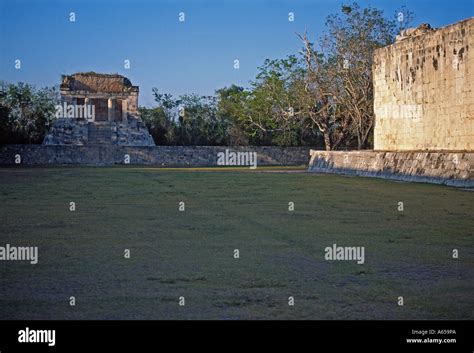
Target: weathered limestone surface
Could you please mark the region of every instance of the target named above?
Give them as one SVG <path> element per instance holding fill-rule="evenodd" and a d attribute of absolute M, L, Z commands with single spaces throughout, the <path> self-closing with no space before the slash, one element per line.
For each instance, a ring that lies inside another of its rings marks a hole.
<path fill-rule="evenodd" d="M 103 74 L 92 72 L 82 72 L 69 75 L 64 75 L 61 87 L 62 91 L 84 92 L 93 93 L 117 93 L 130 92 L 138 90 L 138 87 L 132 85 L 129 79 L 119 74 Z"/>
<path fill-rule="evenodd" d="M 223 152 L 227 149 L 232 151 L 257 152 L 257 158 L 258 166 L 271 165 L 307 165 L 309 158 L 309 148 L 303 147 L 245 146 L 230 147 L 222 146 L 162 146 L 138 147 L 107 145 L 88 146 L 66 145 L 7 145 L 0 148 L 0 165 L 15 165 L 15 155 L 21 155 L 22 165 L 104 165 L 124 164 L 124 155 L 129 154 L 131 165 L 185 166 L 193 167 L 204 166 L 217 166 L 218 152 Z"/>
<path fill-rule="evenodd" d="M 406 181 L 424 182 L 466 187 L 474 187 L 474 152 L 391 152 L 369 151 L 328 151 L 310 150 L 309 172 L 329 173 L 382 178 Z"/>
<path fill-rule="evenodd" d="M 145 125 L 141 120 L 133 119 L 135 120 L 130 120 L 126 123 L 117 123 L 113 125 L 111 129 L 112 133 L 112 139 L 111 137 L 112 144 L 123 146 L 156 146 L 153 139 Z"/>
<path fill-rule="evenodd" d="M 377 50 L 374 56 L 373 74 L 374 78 L 374 108 L 375 114 L 374 149 L 389 151 L 445 150 L 454 151 L 474 151 L 474 52 L 474 17 L 436 30 L 414 31 L 402 37 L 394 44 Z"/>
<path fill-rule="evenodd" d="M 73 119 L 56 119 L 53 124 L 48 133 L 45 137 L 43 144 L 48 145 L 76 145 L 80 146 L 87 145 L 88 141 L 88 125 L 87 121 L 83 120 Z"/>

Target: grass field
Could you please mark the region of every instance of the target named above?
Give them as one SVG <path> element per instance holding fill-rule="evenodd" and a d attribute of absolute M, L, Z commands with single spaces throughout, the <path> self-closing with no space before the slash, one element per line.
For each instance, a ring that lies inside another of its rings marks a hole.
<path fill-rule="evenodd" d="M 474 319 L 474 192 L 435 185 L 396 182 L 376 179 L 309 174 L 302 170 L 295 172 L 280 172 L 274 169 L 167 169 L 114 167 L 110 168 L 0 168 L 0 245 L 39 246 L 39 262 L 35 265 L 25 262 L 0 261 L 0 319 Z M 365 264 L 359 265 L 353 261 L 325 261 L 323 249 L 335 243 L 342 246 L 365 246 Z M 459 249 L 459 259 L 452 259 L 452 249 Z M 124 249 L 131 249 L 131 259 L 124 258 Z M 288 296 L 295 297 L 295 306 L 288 306 Z M 76 202 L 76 212 L 69 211 L 70 201 Z M 404 202 L 404 212 L 397 211 L 398 201 Z M 185 202 L 185 212 L 177 210 L 180 201 Z M 295 211 L 288 211 L 288 202 L 295 202 Z M 76 306 L 69 306 L 70 296 L 76 297 Z M 180 296 L 185 297 L 185 306 L 178 306 Z M 399 296 L 404 298 L 404 306 L 396 305 Z M 239 249 L 240 259 L 234 259 L 234 249 Z"/>

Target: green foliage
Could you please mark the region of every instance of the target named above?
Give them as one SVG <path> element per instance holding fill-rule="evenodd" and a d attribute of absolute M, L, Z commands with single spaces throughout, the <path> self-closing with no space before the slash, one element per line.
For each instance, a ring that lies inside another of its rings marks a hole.
<path fill-rule="evenodd" d="M 220 118 L 228 122 L 228 141 L 230 145 L 241 145 L 256 144 L 253 139 L 252 130 L 247 127 L 245 123 L 248 112 L 248 99 L 250 92 L 241 87 L 232 84 L 231 86 L 222 88 L 216 91 L 217 99 L 217 113 Z"/>
<path fill-rule="evenodd" d="M 160 145 L 169 145 L 173 144 L 174 139 L 173 135 L 174 129 L 173 121 L 170 121 L 167 115 L 162 107 L 150 108 L 151 109 L 140 107 L 139 110 L 140 115 L 143 121 L 146 125 L 155 142 L 155 144 Z"/>
<path fill-rule="evenodd" d="M 56 90 L 52 88 L 37 89 L 33 86 L 24 83 L 10 84 L 4 82 L 0 82 L 0 144 L 29 143 L 42 143 L 45 135 L 54 116 L 56 103 L 58 99 Z"/>
<path fill-rule="evenodd" d="M 187 95 L 183 95 L 175 99 L 169 94 L 162 94 L 154 87 L 153 93 L 158 106 L 154 108 L 140 108 L 141 117 L 147 126 L 157 145 L 224 145 L 228 143 L 229 131 L 231 125 L 229 120 L 223 116 L 218 114 L 217 98 L 210 96 L 200 96 L 192 94 Z"/>
<path fill-rule="evenodd" d="M 268 145 L 284 145 L 288 146 L 307 145 L 320 145 L 318 133 L 310 128 L 308 121 L 303 119 L 297 120 L 292 118 L 294 114 L 299 114 L 299 97 L 303 88 L 302 82 L 303 70 L 296 56 L 288 56 L 287 58 L 274 60 L 267 59 L 262 66 L 258 68 L 258 73 L 249 90 L 234 85 L 217 91 L 219 102 L 219 113 L 232 119 L 233 132 L 231 139 L 239 142 L 238 133 L 246 136 L 246 143 L 237 144 Z"/>
<path fill-rule="evenodd" d="M 177 102 L 180 108 L 181 114 L 178 114 L 178 123 L 177 128 L 180 144 L 187 145 L 225 145 L 227 141 L 228 121 L 217 114 L 217 105 L 216 98 L 210 96 L 182 95 Z"/>
<path fill-rule="evenodd" d="M 158 105 L 157 107 L 151 108 L 140 107 L 139 110 L 141 118 L 147 127 L 154 140 L 155 144 L 160 145 L 171 145 L 175 144 L 175 121 L 173 120 L 172 111 L 175 107 L 175 102 L 170 94 L 160 94 L 156 88 L 153 89 L 153 94 Z"/>

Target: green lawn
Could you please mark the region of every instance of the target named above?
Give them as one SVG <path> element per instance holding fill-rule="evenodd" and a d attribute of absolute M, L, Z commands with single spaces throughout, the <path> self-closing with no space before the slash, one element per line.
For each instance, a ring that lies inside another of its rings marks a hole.
<path fill-rule="evenodd" d="M 39 261 L 36 266 L 25 262 L 0 261 L 0 319 L 474 319 L 474 192 L 435 185 L 396 182 L 376 179 L 277 171 L 273 169 L 166 169 L 121 167 L 103 168 L 4 168 L 0 169 L 0 245 L 39 246 Z M 352 261 L 325 261 L 324 248 L 335 243 L 341 246 L 365 246 L 365 263 L 361 266 Z M 69 296 L 76 296 L 76 307 L 69 306 Z M 131 259 L 124 259 L 124 249 L 131 249 Z M 459 259 L 452 259 L 452 249 L 459 249 Z M 69 212 L 70 201 L 76 202 L 76 212 Z M 295 306 L 288 306 L 288 296 L 295 297 Z M 185 202 L 185 212 L 178 211 L 179 201 Z M 404 202 L 404 212 L 397 211 L 398 201 Z M 288 212 L 289 201 L 295 202 L 295 211 Z M 240 250 L 240 259 L 233 259 L 234 249 Z M 179 296 L 185 297 L 185 306 L 178 306 Z M 404 306 L 397 306 L 398 296 L 404 297 Z"/>

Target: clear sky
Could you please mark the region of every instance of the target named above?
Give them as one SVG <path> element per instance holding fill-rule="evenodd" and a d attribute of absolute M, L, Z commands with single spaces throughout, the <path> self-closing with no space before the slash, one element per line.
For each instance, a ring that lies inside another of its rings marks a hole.
<path fill-rule="evenodd" d="M 58 85 L 61 74 L 69 74 L 80 71 L 93 71 L 107 73 L 120 73 L 130 78 L 133 84 L 140 86 L 140 104 L 149 105 L 153 103 L 151 89 L 156 86 L 161 92 L 176 95 L 186 93 L 213 94 L 216 89 L 235 83 L 247 87 L 265 58 L 279 58 L 298 51 L 301 46 L 294 32 L 303 33 L 306 29 L 313 38 L 318 36 L 324 28 L 325 19 L 328 14 L 338 12 L 342 3 L 349 2 L 336 0 L 279 0 L 275 1 L 253 0 L 190 0 L 186 1 L 168 0 L 127 0 L 0 0 L 0 79 L 12 82 L 27 82 L 40 87 Z M 383 9 L 387 16 L 394 16 L 397 9 L 404 5 L 415 13 L 414 26 L 427 21 L 434 27 L 439 27 L 474 16 L 474 0 L 378 0 L 366 1 L 357 1 L 362 6 L 369 5 Z M 15 69 L 15 59 L 21 59 L 21 70 Z M 179 22 L 179 12 L 185 12 L 185 22 Z M 294 12 L 294 22 L 288 21 L 288 12 Z M 234 59 L 239 59 L 240 69 L 234 69 Z M 126 59 L 130 60 L 130 69 L 123 68 Z M 75 22 L 69 21 L 71 12 L 75 12 Z"/>

